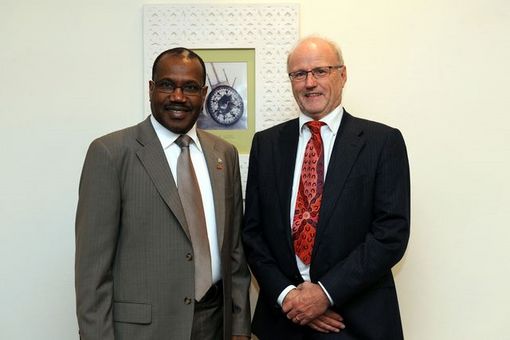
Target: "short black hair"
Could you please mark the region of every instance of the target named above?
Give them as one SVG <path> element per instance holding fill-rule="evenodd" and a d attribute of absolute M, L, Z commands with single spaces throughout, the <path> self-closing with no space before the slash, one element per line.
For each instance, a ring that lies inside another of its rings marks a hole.
<path fill-rule="evenodd" d="M 157 56 L 153 64 L 152 71 L 152 79 L 154 79 L 156 73 L 156 69 L 161 58 L 166 55 L 177 55 L 185 57 L 191 59 L 198 59 L 201 65 L 203 72 L 202 82 L 202 86 L 205 85 L 206 79 L 206 71 L 205 64 L 201 57 L 197 54 L 191 50 L 183 47 L 178 47 L 169 49 L 163 52 Z"/>

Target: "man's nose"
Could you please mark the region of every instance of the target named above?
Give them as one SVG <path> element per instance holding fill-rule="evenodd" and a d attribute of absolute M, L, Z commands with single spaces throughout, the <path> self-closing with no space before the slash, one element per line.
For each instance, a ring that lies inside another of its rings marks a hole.
<path fill-rule="evenodd" d="M 305 86 L 308 87 L 315 87 L 317 85 L 317 81 L 313 73 L 309 72 L 306 77 L 305 80 Z"/>
<path fill-rule="evenodd" d="M 181 88 L 180 87 L 176 87 L 172 93 L 170 95 L 171 100 L 174 101 L 182 102 L 186 100 L 186 98 Z"/>

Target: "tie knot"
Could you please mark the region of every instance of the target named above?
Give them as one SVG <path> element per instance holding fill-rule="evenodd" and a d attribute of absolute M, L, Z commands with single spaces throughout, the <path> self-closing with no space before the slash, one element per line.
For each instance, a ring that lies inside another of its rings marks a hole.
<path fill-rule="evenodd" d="M 192 140 L 188 135 L 180 135 L 175 141 L 178 146 L 182 148 L 185 147 L 189 147 L 190 144 Z"/>
<path fill-rule="evenodd" d="M 315 120 L 306 123 L 312 134 L 313 135 L 320 135 L 320 130 L 323 125 L 325 125 L 325 123 L 321 121 L 315 121 Z"/>

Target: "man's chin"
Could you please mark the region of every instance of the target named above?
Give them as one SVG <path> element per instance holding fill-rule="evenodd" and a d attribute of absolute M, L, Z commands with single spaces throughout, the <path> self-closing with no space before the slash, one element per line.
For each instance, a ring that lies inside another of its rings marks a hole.
<path fill-rule="evenodd" d="M 171 126 L 171 128 L 167 128 L 172 132 L 178 134 L 184 134 L 188 132 L 191 128 L 191 126 L 183 125 L 184 126 L 177 125 L 173 125 L 175 126 Z"/>
<path fill-rule="evenodd" d="M 186 133 L 190 130 L 193 125 L 188 121 L 181 119 L 169 119 L 164 122 L 164 127 L 174 133 L 178 134 L 182 134 Z"/>
<path fill-rule="evenodd" d="M 315 114 L 323 112 L 325 108 L 325 104 L 324 103 L 316 102 L 308 102 L 307 105 L 303 105 L 304 112 L 307 112 L 311 114 Z"/>

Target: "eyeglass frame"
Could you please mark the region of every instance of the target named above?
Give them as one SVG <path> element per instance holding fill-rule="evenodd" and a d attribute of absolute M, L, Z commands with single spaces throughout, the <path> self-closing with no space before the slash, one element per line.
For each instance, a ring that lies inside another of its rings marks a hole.
<path fill-rule="evenodd" d="M 311 73 L 315 79 L 321 79 L 325 78 L 330 75 L 333 69 L 340 69 L 344 67 L 346 65 L 331 65 L 327 66 L 324 66 L 316 67 L 312 69 L 307 71 L 305 70 L 299 70 L 288 73 L 290 80 L 295 82 L 298 81 L 303 81 L 307 79 L 308 78 L 308 74 Z M 316 73 L 320 71 L 321 70 L 327 70 L 323 75 L 319 76 L 318 77 Z M 295 73 L 302 73 L 300 72 L 304 73 L 304 77 L 300 79 L 297 79 L 296 76 L 300 76 Z"/>
<path fill-rule="evenodd" d="M 201 86 L 196 83 L 192 82 L 189 82 L 184 84 L 180 86 L 176 86 L 174 82 L 172 80 L 166 79 L 161 79 L 157 81 L 151 80 L 150 80 L 154 85 L 155 89 L 159 92 L 169 94 L 173 94 L 178 90 L 176 89 L 180 89 L 183 95 L 188 96 L 198 96 L 200 95 L 202 90 L 204 89 L 205 85 Z M 161 83 L 163 82 L 167 82 L 173 86 L 173 89 L 167 89 L 161 88 Z M 191 85 L 196 86 L 197 89 L 196 92 L 190 92 L 184 88 Z"/>

